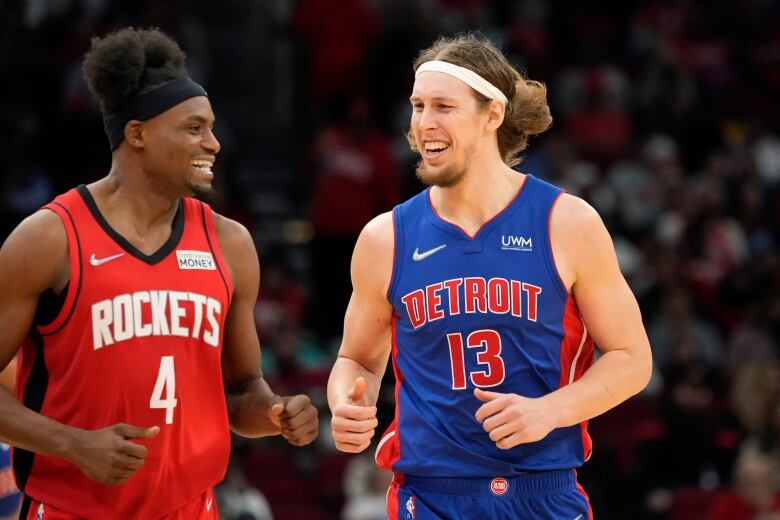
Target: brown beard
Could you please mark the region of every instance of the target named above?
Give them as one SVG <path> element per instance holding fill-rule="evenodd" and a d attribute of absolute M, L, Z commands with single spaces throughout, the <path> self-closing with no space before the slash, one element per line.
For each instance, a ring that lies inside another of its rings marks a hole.
<path fill-rule="evenodd" d="M 459 183 L 463 178 L 465 174 L 465 169 L 457 170 L 450 168 L 445 169 L 435 176 L 430 174 L 427 170 L 424 160 L 420 159 L 416 166 L 415 173 L 418 179 L 424 184 L 428 186 L 435 186 L 445 188 L 453 187 Z"/>

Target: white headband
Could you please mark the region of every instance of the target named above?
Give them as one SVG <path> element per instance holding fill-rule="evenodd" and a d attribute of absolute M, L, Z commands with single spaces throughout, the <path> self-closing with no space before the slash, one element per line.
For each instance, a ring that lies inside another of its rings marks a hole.
<path fill-rule="evenodd" d="M 478 92 L 490 99 L 502 101 L 506 106 L 508 99 L 504 93 L 477 73 L 469 69 L 444 61 L 435 60 L 425 62 L 417 68 L 415 76 L 428 71 L 440 72 L 454 77 L 462 81 Z"/>

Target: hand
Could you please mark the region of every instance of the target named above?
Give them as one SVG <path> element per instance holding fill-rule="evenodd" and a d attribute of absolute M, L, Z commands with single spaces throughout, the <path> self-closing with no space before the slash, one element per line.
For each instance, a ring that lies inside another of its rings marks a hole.
<path fill-rule="evenodd" d="M 278 397 L 278 401 L 271 406 L 268 411 L 269 419 L 278 426 L 283 437 L 291 444 L 298 446 L 303 446 L 312 442 L 318 436 L 318 411 L 311 403 L 310 397 L 303 395 L 296 395 L 294 396 Z"/>
<path fill-rule="evenodd" d="M 160 428 L 156 426 L 149 428 L 144 428 L 122 424 L 116 424 L 109 427 L 97 430 L 76 430 L 78 434 L 74 440 L 68 460 L 74 464 L 91 479 L 106 485 L 116 485 L 123 484 L 143 466 L 148 450 L 145 446 L 129 441 L 133 439 L 150 439 L 158 435 Z"/>
<path fill-rule="evenodd" d="M 350 453 L 358 453 L 364 450 L 369 446 L 378 424 L 376 417 L 377 408 L 367 402 L 365 394 L 367 384 L 365 378 L 357 377 L 353 386 L 348 393 L 345 402 L 338 404 L 333 410 L 333 415 L 331 423 L 333 436 L 337 450 Z"/>
<path fill-rule="evenodd" d="M 528 398 L 514 394 L 491 392 L 476 388 L 474 392 L 475 397 L 484 403 L 477 411 L 475 415 L 477 420 L 482 422 L 484 429 L 499 449 L 508 449 L 523 443 L 535 442 L 542 439 L 554 429 L 553 412 L 542 399 Z"/>

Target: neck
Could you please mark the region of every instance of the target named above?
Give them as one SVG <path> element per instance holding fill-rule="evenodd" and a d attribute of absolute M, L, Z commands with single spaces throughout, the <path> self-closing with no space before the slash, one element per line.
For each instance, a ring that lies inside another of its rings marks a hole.
<path fill-rule="evenodd" d="M 436 211 L 442 218 L 459 226 L 472 236 L 487 222 L 507 207 L 517 194 L 526 176 L 509 168 L 496 154 L 493 160 L 481 161 L 472 156 L 471 166 L 457 185 L 445 188 L 436 186 L 431 188 L 431 201 Z"/>
<path fill-rule="evenodd" d="M 165 192 L 164 187 L 150 177 L 135 162 L 118 160 L 115 155 L 109 175 L 90 185 L 89 188 L 101 212 L 107 219 L 120 220 L 140 233 L 148 232 L 158 226 L 169 226 L 176 212 L 181 196 Z"/>

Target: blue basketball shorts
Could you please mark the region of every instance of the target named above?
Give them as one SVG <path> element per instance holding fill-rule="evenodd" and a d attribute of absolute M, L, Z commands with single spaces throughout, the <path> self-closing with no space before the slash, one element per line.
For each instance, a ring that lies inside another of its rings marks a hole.
<path fill-rule="evenodd" d="M 0 517 L 9 516 L 16 512 L 20 504 L 21 496 L 15 485 L 15 481 L 12 473 L 11 466 L 10 450 L 7 445 L 0 443 Z"/>
<path fill-rule="evenodd" d="M 455 478 L 423 477 L 395 474 L 387 496 L 388 516 L 389 520 L 550 520 L 592 520 L 592 513 L 587 495 L 577 482 L 575 470 L 556 470 L 530 473 L 514 477 L 476 478 Z"/>

